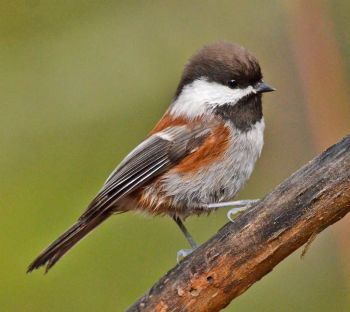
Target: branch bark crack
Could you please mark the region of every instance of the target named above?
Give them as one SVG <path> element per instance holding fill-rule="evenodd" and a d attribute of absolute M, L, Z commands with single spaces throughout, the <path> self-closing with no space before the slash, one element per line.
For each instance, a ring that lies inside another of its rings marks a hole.
<path fill-rule="evenodd" d="M 263 199 L 248 211 L 238 216 L 235 221 L 227 224 L 212 237 L 178 265 L 172 269 L 163 277 L 144 295 L 126 311 L 132 312 L 139 311 L 175 312 L 192 311 L 219 311 L 268 273 L 281 261 L 300 247 L 306 244 L 305 251 L 316 235 L 332 224 L 344 217 L 350 210 L 350 134 L 342 140 L 302 167 Z"/>

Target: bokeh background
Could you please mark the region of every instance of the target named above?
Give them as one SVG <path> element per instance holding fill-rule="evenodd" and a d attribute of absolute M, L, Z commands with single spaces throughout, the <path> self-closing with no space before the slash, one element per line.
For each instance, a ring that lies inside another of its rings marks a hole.
<path fill-rule="evenodd" d="M 175 90 L 183 65 L 189 56 L 205 43 L 221 40 L 237 42 L 249 48 L 260 60 L 266 80 L 277 88 L 278 92 L 264 96 L 264 108 L 267 127 L 265 150 L 251 179 L 239 198 L 261 198 L 307 161 L 350 131 L 349 77 L 350 73 L 350 2 L 346 0 L 318 1 L 112 1 L 81 1 L 5 0 L 0 3 L 0 311 L 124 311 L 174 264 L 176 251 L 188 245 L 171 219 L 127 214 L 112 218 L 70 252 L 45 276 L 42 270 L 26 276 L 25 271 L 30 261 L 78 217 L 115 165 L 138 143 L 142 140 L 167 107 Z M 268 275 L 232 303 L 225 311 L 350 311 L 350 219 L 347 217 L 318 236 L 304 260 L 300 260 L 300 250 L 285 260 Z M 199 242 L 205 241 L 226 222 L 226 211 L 220 211 L 208 217 L 190 218 L 186 224 Z"/>

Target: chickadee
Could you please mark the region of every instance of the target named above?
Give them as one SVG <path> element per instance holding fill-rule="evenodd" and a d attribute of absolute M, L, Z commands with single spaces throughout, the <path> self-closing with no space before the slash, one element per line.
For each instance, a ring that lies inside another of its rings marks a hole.
<path fill-rule="evenodd" d="M 112 215 L 133 210 L 145 212 L 151 215 L 168 215 L 174 219 L 193 248 L 197 246 L 181 221 L 189 215 L 208 213 L 220 207 L 236 205 L 240 206 L 251 203 L 251 201 L 226 202 L 235 196 L 251 175 L 256 161 L 261 153 L 263 145 L 264 120 L 262 110 L 262 93 L 275 90 L 264 82 L 258 61 L 248 50 L 235 44 L 221 42 L 205 46 L 194 55 L 186 65 L 175 95 L 169 108 L 144 141 L 131 151 L 107 179 L 102 188 L 75 224 L 64 233 L 40 254 L 29 266 L 28 272 L 46 264 L 46 272 L 69 250 L 92 230 Z"/>

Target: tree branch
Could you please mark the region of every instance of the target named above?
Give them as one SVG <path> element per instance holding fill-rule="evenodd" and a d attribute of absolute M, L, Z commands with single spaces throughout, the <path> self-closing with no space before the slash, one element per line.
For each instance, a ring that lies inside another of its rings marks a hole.
<path fill-rule="evenodd" d="M 164 276 L 141 298 L 127 311 L 157 311 L 161 312 L 174 311 L 218 311 L 226 306 L 235 298 L 247 290 L 250 286 L 272 270 L 277 264 L 324 229 L 344 217 L 350 210 L 350 134 L 340 142 L 334 145 L 300 169 L 257 204 L 246 212 L 238 216 L 233 223 L 228 223 L 214 236 Z"/>

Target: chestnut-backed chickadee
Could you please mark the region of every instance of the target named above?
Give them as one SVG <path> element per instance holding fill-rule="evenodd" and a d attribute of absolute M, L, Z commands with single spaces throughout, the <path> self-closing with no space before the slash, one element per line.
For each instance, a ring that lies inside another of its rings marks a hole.
<path fill-rule="evenodd" d="M 168 215 L 175 220 L 194 249 L 196 245 L 180 219 L 195 214 L 207 213 L 220 207 L 250 203 L 249 201 L 225 202 L 233 198 L 242 187 L 250 176 L 263 147 L 264 121 L 262 111 L 262 93 L 275 90 L 262 80 L 262 74 L 257 59 L 246 49 L 235 44 L 221 42 L 205 46 L 192 57 L 185 68 L 171 105 L 147 138 L 130 153 L 111 174 L 99 192 L 75 224 L 70 228 L 41 253 L 28 268 L 29 272 L 45 264 L 47 271 L 71 248 L 97 226 L 113 214 L 135 210 L 141 211 L 153 215 Z"/>

